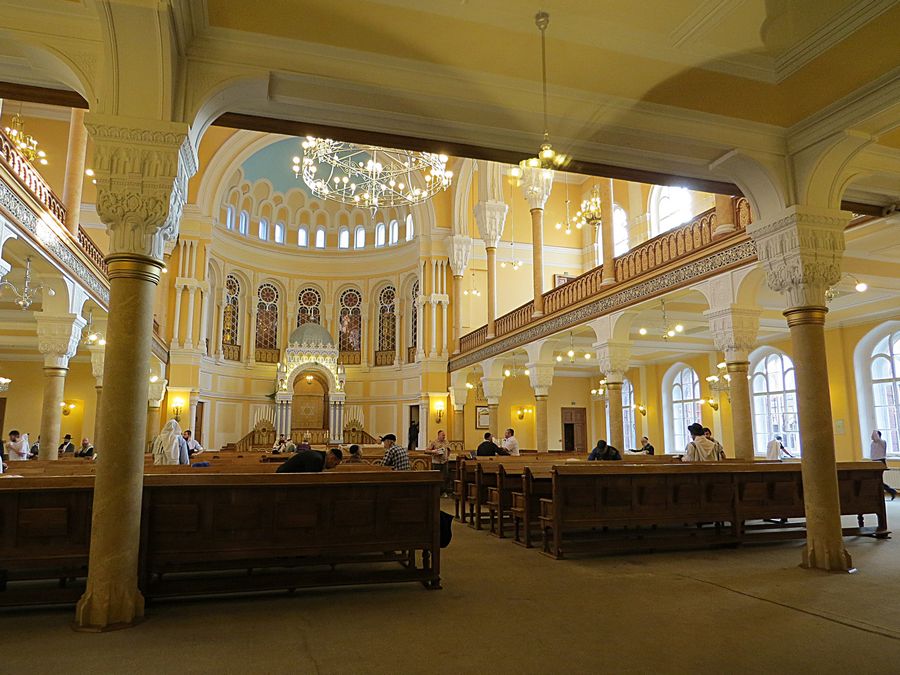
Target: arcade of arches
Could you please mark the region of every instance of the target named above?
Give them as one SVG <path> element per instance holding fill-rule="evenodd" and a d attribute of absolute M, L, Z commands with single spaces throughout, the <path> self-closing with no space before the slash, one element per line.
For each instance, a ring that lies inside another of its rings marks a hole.
<path fill-rule="evenodd" d="M 872 430 L 882 430 L 889 468 L 900 467 L 900 69 L 894 45 L 900 12 L 894 3 L 834 2 L 817 17 L 783 3 L 720 3 L 717 36 L 684 23 L 673 32 L 585 11 L 591 20 L 660 45 L 641 55 L 612 37 L 606 60 L 626 72 L 626 62 L 641 61 L 633 83 L 599 81 L 581 63 L 597 62 L 599 49 L 570 16 L 551 26 L 553 143 L 577 161 L 563 170 L 520 169 L 516 161 L 533 154 L 540 118 L 537 76 L 519 62 L 498 65 L 485 43 L 535 47 L 529 16 L 513 28 L 507 1 L 475 20 L 467 6 L 360 3 L 365 21 L 413 25 L 422 15 L 479 47 L 443 58 L 417 36 L 401 46 L 354 44 L 323 16 L 317 38 L 298 19 L 272 20 L 275 11 L 226 0 L 192 3 L 74 2 L 71 9 L 40 0 L 0 18 L 0 129 L 22 119 L 48 160 L 27 162 L 8 134 L 0 135 L 0 274 L 11 285 L 0 293 L 1 425 L 41 438 L 40 459 L 54 460 L 63 434 L 90 439 L 98 453 L 94 523 L 103 517 L 99 502 L 121 516 L 92 541 L 91 575 L 76 621 L 88 628 L 130 623 L 143 614 L 135 563 L 142 455 L 168 419 L 177 418 L 207 450 L 240 448 L 258 424 L 317 445 L 344 443 L 346 429 L 406 437 L 411 421 L 419 422 L 419 449 L 444 428 L 458 453 L 512 426 L 523 450 L 586 450 L 601 438 L 623 451 L 640 449 L 645 436 L 660 454 L 682 454 L 695 420 L 710 428 L 730 458 L 762 458 L 775 435 L 802 464 L 808 527 L 802 565 L 827 570 L 851 569 L 853 546 L 842 540 L 834 462 L 869 459 Z M 453 183 L 427 201 L 389 208 L 358 208 L 317 196 L 290 168 L 305 136 L 313 131 L 446 152 Z M 427 80 L 445 66 L 464 75 L 438 94 Z M 328 54 L 368 68 L 372 81 L 341 71 Z M 602 213 L 592 220 L 581 217 L 582 203 L 595 198 Z M 750 43 L 733 38 L 755 21 L 760 34 Z M 162 37 L 152 46 L 139 38 L 149 27 Z M 64 39 L 46 32 L 52 14 Z M 470 88 L 512 92 L 475 97 Z M 16 303 L 27 282 L 34 296 Z M 677 49 L 660 46 L 677 34 Z"/>

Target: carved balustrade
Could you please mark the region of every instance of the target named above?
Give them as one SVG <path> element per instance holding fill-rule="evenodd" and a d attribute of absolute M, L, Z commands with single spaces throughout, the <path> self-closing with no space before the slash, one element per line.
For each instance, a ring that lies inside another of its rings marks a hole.
<path fill-rule="evenodd" d="M 20 184 L 28 190 L 34 198 L 63 224 L 66 218 L 66 210 L 60 200 L 34 166 L 19 152 L 14 143 L 4 132 L 0 130 L 0 161 L 15 176 L 19 179 Z"/>
<path fill-rule="evenodd" d="M 390 366 L 394 365 L 395 357 L 396 354 L 394 350 L 387 350 L 383 351 L 375 351 L 375 366 Z"/>
<path fill-rule="evenodd" d="M 223 344 L 222 347 L 223 358 L 226 360 L 239 362 L 241 359 L 241 346 L 237 345 Z"/>
<path fill-rule="evenodd" d="M 495 329 L 496 335 L 505 334 L 525 326 L 531 321 L 533 310 L 533 300 L 529 302 L 497 319 L 495 323 Z"/>

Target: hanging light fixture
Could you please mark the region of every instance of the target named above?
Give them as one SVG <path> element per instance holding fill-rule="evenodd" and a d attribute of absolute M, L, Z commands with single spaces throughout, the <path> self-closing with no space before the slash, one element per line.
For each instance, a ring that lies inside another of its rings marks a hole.
<path fill-rule="evenodd" d="M 48 162 L 46 153 L 38 147 L 39 143 L 34 137 L 26 132 L 25 127 L 25 122 L 20 113 L 15 113 L 11 119 L 10 125 L 5 128 L 6 133 L 15 145 L 18 152 L 33 164 L 36 163 L 47 166 Z"/>
<path fill-rule="evenodd" d="M 664 300 L 661 301 L 662 325 L 662 329 L 660 336 L 665 342 L 673 338 L 677 335 L 683 333 L 685 329 L 683 324 L 679 323 L 670 324 L 667 314 Z M 649 332 L 647 328 L 643 326 L 638 329 L 639 335 L 646 336 Z"/>
<path fill-rule="evenodd" d="M 568 190 L 568 181 L 564 181 L 565 185 L 565 208 L 564 223 L 558 221 L 555 225 L 555 230 L 561 230 L 564 226 L 566 235 L 571 235 L 572 229 L 569 213 L 570 200 Z M 576 224 L 577 229 L 581 229 L 582 225 L 579 223 Z"/>
<path fill-rule="evenodd" d="M 847 278 L 854 282 L 854 290 L 859 293 L 865 293 L 868 289 L 868 283 L 861 281 L 855 276 L 844 272 L 839 280 L 825 291 L 825 295 L 826 303 L 829 303 L 839 296 L 847 294 L 849 291 L 839 288 L 846 277 Z"/>
<path fill-rule="evenodd" d="M 543 108 L 543 141 L 536 156 L 522 161 L 520 165 L 522 169 L 531 168 L 539 168 L 547 170 L 558 168 L 567 162 L 567 156 L 554 150 L 550 141 L 550 137 L 548 117 L 547 90 L 546 41 L 546 30 L 549 24 L 549 13 L 540 10 L 535 16 L 535 23 L 541 34 L 541 61 Z"/>
<path fill-rule="evenodd" d="M 710 375 L 705 378 L 711 391 L 718 393 L 725 393 L 730 402 L 730 388 L 731 376 L 727 371 L 727 366 L 724 361 L 717 364 L 717 370 L 716 374 Z"/>
<path fill-rule="evenodd" d="M 92 307 L 89 311 L 88 321 L 82 332 L 82 344 L 89 346 L 94 345 L 105 346 L 106 342 L 102 334 L 94 329 L 93 324 L 93 310 Z"/>
<path fill-rule="evenodd" d="M 604 378 L 599 381 L 598 386 L 590 390 L 591 395 L 597 400 L 605 400 L 607 397 L 607 380 Z"/>
<path fill-rule="evenodd" d="M 348 205 L 369 208 L 374 211 L 380 208 L 406 207 L 424 202 L 450 186 L 453 172 L 446 169 L 447 156 L 424 152 L 417 152 L 337 141 L 309 136 L 301 144 L 303 155 L 293 157 L 292 170 L 296 178 L 301 178 L 315 196 Z"/>
<path fill-rule="evenodd" d="M 474 269 L 471 273 L 471 279 L 470 288 L 463 291 L 464 296 L 470 296 L 477 297 L 481 295 L 479 290 L 475 286 L 475 280 Z"/>
<path fill-rule="evenodd" d="M 591 190 L 589 197 L 582 201 L 580 210 L 576 214 L 576 226 L 580 229 L 585 225 L 592 225 L 597 228 L 600 224 L 602 219 L 601 208 L 601 199 L 599 187 L 596 183 Z"/>
<path fill-rule="evenodd" d="M 43 284 L 31 285 L 31 273 L 30 262 L 31 258 L 27 256 L 26 261 L 24 283 L 21 291 L 11 282 L 5 279 L 0 280 L 0 292 L 4 288 L 9 288 L 15 296 L 15 302 L 23 310 L 27 310 L 36 298 L 38 291 L 45 290 L 47 295 L 51 297 L 55 295 L 55 291 L 49 287 L 45 287 Z"/>

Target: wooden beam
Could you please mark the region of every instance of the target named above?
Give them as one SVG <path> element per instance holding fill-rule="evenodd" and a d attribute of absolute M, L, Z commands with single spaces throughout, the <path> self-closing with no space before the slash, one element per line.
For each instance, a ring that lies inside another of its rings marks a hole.
<path fill-rule="evenodd" d="M 69 90 L 57 89 L 0 81 L 0 98 L 74 108 L 86 109 L 90 108 L 87 102 L 79 93 Z"/>
<path fill-rule="evenodd" d="M 216 126 L 281 134 L 299 137 L 312 136 L 333 138 L 341 141 L 447 154 L 459 157 L 496 161 L 515 165 L 525 158 L 522 153 L 515 151 L 394 134 L 368 131 L 274 118 L 226 112 L 215 121 Z M 673 185 L 699 191 L 738 196 L 743 196 L 738 187 L 732 183 L 630 168 L 621 166 L 579 161 L 574 161 L 561 170 L 592 176 L 598 176 L 657 185 Z"/>

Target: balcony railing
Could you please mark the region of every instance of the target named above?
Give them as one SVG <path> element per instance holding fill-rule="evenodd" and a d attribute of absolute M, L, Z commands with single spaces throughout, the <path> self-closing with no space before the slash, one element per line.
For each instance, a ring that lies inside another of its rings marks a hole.
<path fill-rule="evenodd" d="M 77 240 L 80 247 L 99 270 L 106 276 L 108 275 L 108 267 L 103 253 L 95 243 L 88 235 L 83 228 L 79 225 Z"/>
<path fill-rule="evenodd" d="M 241 359 L 241 345 L 235 345 L 223 344 L 222 347 L 223 358 L 226 360 L 239 362 Z"/>
<path fill-rule="evenodd" d="M 357 351 L 340 351 L 339 356 L 338 363 L 344 365 L 361 365 L 361 352 Z"/>
<path fill-rule="evenodd" d="M 19 180 L 21 185 L 25 187 L 37 201 L 62 223 L 66 221 L 66 210 L 61 201 L 30 162 L 21 155 L 13 142 L 4 132 L 0 130 L 0 160 Z"/>
<path fill-rule="evenodd" d="M 384 351 L 375 351 L 375 366 L 393 366 L 397 353 L 393 350 L 388 350 Z"/>
<path fill-rule="evenodd" d="M 280 350 L 276 348 L 255 348 L 255 361 L 258 363 L 278 363 L 280 360 Z"/>
<path fill-rule="evenodd" d="M 657 236 L 637 246 L 614 261 L 616 285 L 633 280 L 638 277 L 650 275 L 687 256 L 696 253 L 713 242 L 717 221 L 715 209 L 711 209 L 694 217 L 691 222 Z M 616 286 L 601 287 L 602 275 L 602 266 L 598 266 L 562 285 L 543 294 L 544 302 L 544 316 L 539 318 L 533 318 L 533 300 L 496 319 L 494 339 L 519 331 L 527 326 L 567 310 L 604 292 L 615 290 Z M 716 239 L 718 241 L 744 232 L 751 219 L 748 201 L 741 196 L 732 199 L 734 232 Z M 461 354 L 477 349 L 488 342 L 486 325 L 460 337 L 460 350 Z"/>

